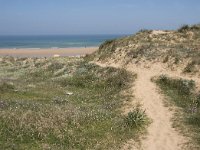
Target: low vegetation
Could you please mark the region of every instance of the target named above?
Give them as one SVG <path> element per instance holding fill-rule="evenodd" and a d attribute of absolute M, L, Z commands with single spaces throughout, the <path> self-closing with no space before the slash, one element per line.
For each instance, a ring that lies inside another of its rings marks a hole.
<path fill-rule="evenodd" d="M 117 69 L 109 67 L 103 68 L 89 63 L 81 58 L 37 58 L 19 58 L 5 57 L 0 60 L 0 145 L 1 149 L 10 150 L 18 149 L 23 150 L 28 149 L 36 150 L 53 149 L 57 150 L 72 149 L 118 149 L 126 141 L 132 138 L 137 140 L 139 135 L 144 129 L 148 122 L 147 116 L 138 106 L 127 115 L 123 115 L 122 110 L 125 101 L 129 100 L 131 95 L 127 95 L 121 94 L 130 88 L 129 83 L 134 81 L 136 76 L 123 69 Z"/>
<path fill-rule="evenodd" d="M 177 113 L 175 116 L 174 121 L 175 126 L 180 127 L 178 128 L 182 130 L 182 133 L 189 137 L 190 137 L 194 140 L 190 141 L 195 145 L 190 144 L 193 146 L 192 149 L 199 149 L 200 147 L 200 92 L 197 92 L 195 88 L 195 83 L 193 80 L 175 79 L 170 78 L 166 76 L 160 76 L 157 80 L 156 82 L 160 87 L 169 100 L 170 100 L 171 104 L 174 104 L 176 107 L 181 108 Z"/>
<path fill-rule="evenodd" d="M 99 47 L 99 50 L 89 57 L 92 59 L 95 59 L 101 61 L 108 61 L 113 60 L 117 62 L 121 62 L 126 64 L 129 63 L 133 63 L 144 62 L 144 61 L 152 63 L 162 63 L 167 65 L 170 69 L 179 68 L 185 73 L 198 74 L 200 75 L 199 69 L 200 65 L 200 51 L 199 47 L 200 39 L 200 24 L 191 26 L 187 25 L 182 26 L 180 29 L 173 31 L 162 31 L 146 30 L 142 30 L 134 35 L 128 36 L 120 39 L 112 40 L 106 42 Z"/>
<path fill-rule="evenodd" d="M 200 25 L 198 24 L 194 25 L 190 25 L 192 26 L 188 25 L 185 25 L 181 26 L 178 30 L 178 32 L 185 32 L 193 30 L 199 30 L 200 29 Z"/>

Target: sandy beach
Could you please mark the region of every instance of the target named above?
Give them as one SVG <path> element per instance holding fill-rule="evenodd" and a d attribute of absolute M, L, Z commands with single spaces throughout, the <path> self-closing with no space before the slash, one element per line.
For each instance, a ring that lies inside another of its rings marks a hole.
<path fill-rule="evenodd" d="M 81 47 L 79 48 L 58 48 L 40 49 L 0 49 L 0 56 L 5 56 L 22 57 L 45 57 L 62 56 L 78 56 L 83 55 L 90 54 L 98 49 L 98 47 L 90 47 L 84 48 L 86 47 Z"/>

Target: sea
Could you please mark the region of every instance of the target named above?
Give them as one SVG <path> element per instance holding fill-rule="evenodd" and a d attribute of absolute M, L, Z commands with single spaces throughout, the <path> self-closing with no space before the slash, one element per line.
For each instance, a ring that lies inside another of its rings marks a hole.
<path fill-rule="evenodd" d="M 0 49 L 23 49 L 21 48 L 28 49 L 33 49 L 52 48 L 60 48 L 79 47 L 94 47 L 98 46 L 105 41 L 125 36 L 127 35 L 47 35 L 49 36 L 45 35 L 23 36 L 19 35 L 21 36 L 0 36 Z"/>

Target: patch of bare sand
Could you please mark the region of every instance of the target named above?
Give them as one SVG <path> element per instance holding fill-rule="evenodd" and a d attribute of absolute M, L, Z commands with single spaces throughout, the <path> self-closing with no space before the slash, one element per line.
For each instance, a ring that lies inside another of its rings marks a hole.
<path fill-rule="evenodd" d="M 58 48 L 40 49 L 0 49 L 0 56 L 5 56 L 22 57 L 53 57 L 54 55 L 65 56 L 80 56 L 93 53 L 95 51 L 99 48 L 97 47 L 81 47 L 79 48 Z"/>
<path fill-rule="evenodd" d="M 151 34 L 156 35 L 164 34 L 168 33 L 168 32 L 161 30 L 153 30 Z"/>

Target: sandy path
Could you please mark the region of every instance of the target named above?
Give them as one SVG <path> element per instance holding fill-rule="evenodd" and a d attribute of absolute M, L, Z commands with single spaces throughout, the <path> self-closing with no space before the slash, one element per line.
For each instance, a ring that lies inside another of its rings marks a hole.
<path fill-rule="evenodd" d="M 152 77 L 160 75 L 164 73 L 164 70 L 162 69 L 157 68 L 156 70 L 152 69 L 148 69 L 141 67 L 140 67 L 133 65 L 128 65 L 127 70 L 132 72 L 137 73 L 137 79 L 134 84 L 134 87 L 133 85 L 135 99 L 133 101 L 134 104 L 136 98 L 143 106 L 147 113 L 148 117 L 152 119 L 152 123 L 150 125 L 148 129 L 148 134 L 146 138 L 142 140 L 142 145 L 140 149 L 147 150 L 177 150 L 182 149 L 182 145 L 186 142 L 186 139 L 182 136 L 173 128 L 172 129 L 172 124 L 171 120 L 173 113 L 168 108 L 164 106 L 163 100 L 164 98 L 159 92 L 159 91 L 156 86 L 151 80 Z M 133 141 L 128 141 L 123 148 L 124 149 L 136 149 Z M 112 63 L 108 65 L 114 67 L 120 67 L 119 65 Z M 103 67 L 107 66 L 105 64 L 101 64 L 97 63 Z M 129 110 L 124 110 L 127 111 L 131 111 Z"/>
<path fill-rule="evenodd" d="M 143 141 L 142 142 L 142 149 L 147 150 L 176 150 L 181 149 L 181 144 L 183 144 L 184 138 L 176 132 L 174 128 L 172 128 L 172 124 L 170 120 L 172 117 L 172 112 L 169 111 L 168 108 L 164 107 L 163 101 L 163 97 L 159 92 L 156 86 L 152 81 L 151 83 L 151 78 L 155 76 L 157 74 L 156 73 L 149 70 L 148 70 L 137 68 L 133 69 L 128 69 L 137 73 L 138 77 L 135 84 L 135 97 L 141 102 L 143 106 L 146 110 L 147 115 L 151 118 L 153 122 L 150 125 L 148 129 L 148 134 L 147 138 Z"/>

